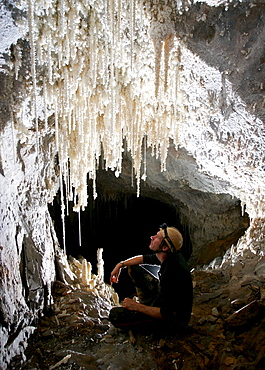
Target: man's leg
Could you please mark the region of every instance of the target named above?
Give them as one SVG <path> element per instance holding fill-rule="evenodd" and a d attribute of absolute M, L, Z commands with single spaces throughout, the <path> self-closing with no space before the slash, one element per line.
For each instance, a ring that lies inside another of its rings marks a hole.
<path fill-rule="evenodd" d="M 109 315 L 109 319 L 110 321 L 115 327 L 120 328 L 128 329 L 134 327 L 138 325 L 142 326 L 143 324 L 147 324 L 155 322 L 153 318 L 149 316 L 136 311 L 132 311 L 127 309 L 123 307 L 115 307 L 113 308 L 112 308 Z"/>
<path fill-rule="evenodd" d="M 136 290 L 140 303 L 151 306 L 153 302 L 157 296 L 158 292 L 158 279 L 143 267 L 137 265 L 128 267 L 128 273 L 132 280 L 136 288 Z M 111 322 L 115 327 L 122 328 L 127 328 L 134 327 L 138 325 L 148 325 L 156 322 L 157 320 L 147 315 L 140 313 L 136 311 L 132 311 L 122 307 L 113 307 L 110 312 L 109 318 Z"/>
<path fill-rule="evenodd" d="M 140 303 L 150 306 L 152 306 L 153 301 L 155 300 L 158 294 L 158 286 L 159 280 L 152 274 L 146 269 L 140 265 L 134 266 L 128 266 L 128 273 L 130 277 L 136 288 L 136 290 Z"/>

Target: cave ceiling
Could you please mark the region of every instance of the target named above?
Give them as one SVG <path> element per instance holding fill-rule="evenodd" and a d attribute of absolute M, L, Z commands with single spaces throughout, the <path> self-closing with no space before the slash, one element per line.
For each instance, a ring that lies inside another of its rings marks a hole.
<path fill-rule="evenodd" d="M 220 203 L 220 209 L 240 200 L 253 216 L 263 214 L 263 192 L 264 114 L 264 5 L 262 1 L 211 1 L 199 2 L 181 1 L 173 2 L 151 1 L 119 4 L 113 1 L 106 9 L 104 2 L 81 4 L 58 7 L 41 1 L 24 3 L 6 2 L 2 7 L 3 19 L 12 18 L 12 25 L 3 26 L 3 41 L 2 48 L 5 61 L 2 68 L 1 128 L 11 117 L 21 143 L 34 143 L 34 130 L 36 134 L 36 150 L 40 142 L 39 137 L 53 137 L 58 159 L 62 181 L 71 183 L 76 192 L 76 211 L 87 205 L 87 173 L 94 183 L 95 188 L 100 186 L 96 178 L 101 155 L 106 169 L 123 178 L 127 177 L 126 156 L 130 159 L 134 174 L 137 194 L 156 188 L 193 209 L 209 206 L 207 200 L 210 196 L 214 203 Z M 147 188 L 141 189 L 145 179 Z M 8 50 L 8 40 L 13 43 Z M 12 92 L 11 109 L 9 95 Z"/>

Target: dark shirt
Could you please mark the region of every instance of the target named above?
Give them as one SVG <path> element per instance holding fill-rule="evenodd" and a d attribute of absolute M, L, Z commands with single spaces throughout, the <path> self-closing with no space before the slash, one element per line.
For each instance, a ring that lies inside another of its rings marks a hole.
<path fill-rule="evenodd" d="M 145 255 L 143 257 L 143 264 L 161 265 L 159 273 L 160 286 L 158 295 L 151 306 L 155 307 L 160 307 L 160 311 L 161 315 L 165 320 L 176 323 L 178 325 L 187 325 L 190 320 L 192 310 L 193 294 L 193 289 L 191 273 L 184 258 L 180 252 L 169 253 L 167 257 L 162 264 L 158 259 L 155 254 Z"/>

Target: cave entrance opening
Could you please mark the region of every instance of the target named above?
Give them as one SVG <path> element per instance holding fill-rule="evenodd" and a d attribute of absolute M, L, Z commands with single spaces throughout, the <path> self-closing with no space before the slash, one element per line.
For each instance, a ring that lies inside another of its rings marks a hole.
<path fill-rule="evenodd" d="M 81 246 L 79 238 L 79 221 L 78 213 L 74 212 L 71 203 L 69 205 L 69 215 L 65 216 L 65 237 L 66 253 L 76 258 L 83 257 L 92 264 L 92 273 L 97 273 L 97 248 L 103 248 L 104 271 L 104 276 L 105 282 L 109 282 L 110 273 L 118 262 L 138 254 L 145 254 L 149 253 L 150 236 L 156 234 L 161 224 L 165 222 L 170 226 L 175 226 L 180 230 L 184 237 L 183 253 L 186 259 L 189 259 L 192 251 L 192 247 L 187 226 L 181 225 L 179 215 L 176 208 L 171 204 L 166 203 L 153 198 L 141 196 L 138 197 L 134 194 L 119 193 L 118 195 L 106 197 L 99 194 L 97 198 L 89 197 L 88 207 L 83 211 L 80 211 L 81 235 Z M 53 204 L 49 206 L 50 213 L 53 220 L 58 239 L 61 247 L 63 247 L 63 240 L 60 198 L 59 192 L 54 200 Z"/>

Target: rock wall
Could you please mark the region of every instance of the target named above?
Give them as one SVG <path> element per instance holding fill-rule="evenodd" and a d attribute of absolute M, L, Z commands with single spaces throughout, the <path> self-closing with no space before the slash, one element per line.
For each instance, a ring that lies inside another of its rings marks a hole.
<path fill-rule="evenodd" d="M 49 170 L 53 171 L 53 156 L 51 150 L 50 137 L 43 137 L 40 142 L 41 151 L 36 152 L 35 141 L 35 133 L 32 134 L 32 143 L 29 137 L 23 142 L 16 131 L 8 124 L 1 133 L 1 155 L 0 198 L 1 207 L 0 212 L 0 249 L 0 273 L 1 277 L 0 282 L 0 310 L 1 324 L 0 329 L 1 347 L 0 366 L 3 370 L 9 361 L 16 353 L 23 352 L 30 334 L 34 331 L 34 323 L 39 317 L 40 312 L 51 303 L 51 284 L 55 277 L 55 250 L 58 248 L 52 222 L 47 207 L 47 203 L 51 198 L 56 182 L 49 184 L 45 183 L 45 173 Z"/>

